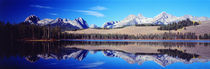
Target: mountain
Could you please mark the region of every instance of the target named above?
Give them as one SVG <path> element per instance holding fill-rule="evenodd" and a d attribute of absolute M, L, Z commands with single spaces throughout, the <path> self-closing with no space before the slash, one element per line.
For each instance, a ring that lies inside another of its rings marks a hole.
<path fill-rule="evenodd" d="M 37 24 L 37 23 L 40 19 L 36 16 L 34 15 L 30 15 L 32 16 L 27 17 L 24 22 L 25 22 L 33 24 Z"/>
<path fill-rule="evenodd" d="M 189 15 L 187 15 L 179 17 L 174 16 L 165 12 L 162 12 L 156 16 L 152 18 L 148 18 L 143 16 L 142 14 L 138 14 L 138 16 L 132 15 L 127 16 L 126 18 L 120 21 L 116 22 L 113 21 L 104 23 L 102 27 L 103 28 L 114 28 L 128 26 L 132 26 L 138 24 L 162 24 L 160 25 L 164 24 L 165 25 L 173 22 L 177 22 L 179 21 L 188 19 L 188 18 L 193 21 L 205 21 L 210 20 L 210 18 L 206 17 L 197 17 Z"/>
<path fill-rule="evenodd" d="M 114 25 L 118 23 L 118 21 L 109 21 L 111 22 L 107 22 L 102 25 L 102 28 L 114 28 Z"/>
<path fill-rule="evenodd" d="M 168 24 L 172 22 L 176 22 L 178 20 L 179 22 L 179 18 L 170 14 L 166 13 L 167 12 L 163 12 L 153 18 L 153 23 L 158 24 Z"/>
<path fill-rule="evenodd" d="M 89 28 L 87 23 L 84 19 L 80 17 L 74 20 L 67 19 L 63 18 L 65 19 L 60 18 L 52 19 L 48 19 L 48 18 L 41 20 L 36 16 L 34 15 L 30 15 L 32 16 L 27 17 L 24 22 L 32 24 L 34 24 L 42 26 L 50 25 L 52 27 L 58 26 L 62 28 L 60 29 L 67 30 L 74 30 L 81 29 L 85 29 Z"/>

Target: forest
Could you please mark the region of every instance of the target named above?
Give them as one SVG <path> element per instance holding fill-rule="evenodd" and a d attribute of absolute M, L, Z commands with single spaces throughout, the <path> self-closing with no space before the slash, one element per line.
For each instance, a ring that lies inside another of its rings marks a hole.
<path fill-rule="evenodd" d="M 205 35 L 205 37 L 202 35 L 198 36 L 194 33 L 172 33 L 156 34 L 152 34 L 146 35 L 142 34 L 134 35 L 118 34 L 73 34 L 63 33 L 62 36 L 62 38 L 69 39 L 164 39 L 162 40 L 170 39 L 205 39 L 203 38 L 208 39 L 210 39 L 209 35 L 207 38 Z"/>
<path fill-rule="evenodd" d="M 8 40 L 8 41 L 13 40 L 19 40 L 26 39 L 24 40 L 31 39 L 60 39 L 61 31 L 62 30 L 58 27 L 50 27 L 50 25 L 48 26 L 40 26 L 36 25 L 23 22 L 22 22 L 18 24 L 10 24 L 9 22 L 5 23 L 4 22 L 0 22 L 0 36 L 1 40 L 5 40 L 3 41 Z"/>
<path fill-rule="evenodd" d="M 185 28 L 185 27 L 195 25 L 193 26 L 199 25 L 199 22 L 192 21 L 189 19 L 185 19 L 187 20 L 181 20 L 183 21 L 176 22 L 169 24 L 165 25 L 161 25 L 159 29 L 158 27 L 158 30 L 175 30 Z"/>

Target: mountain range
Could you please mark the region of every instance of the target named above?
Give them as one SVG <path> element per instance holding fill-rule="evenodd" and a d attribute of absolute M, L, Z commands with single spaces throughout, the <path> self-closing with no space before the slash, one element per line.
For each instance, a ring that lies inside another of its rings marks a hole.
<path fill-rule="evenodd" d="M 24 22 L 37 25 L 43 26 L 50 25 L 52 27 L 58 26 L 62 28 L 60 29 L 67 30 L 74 30 L 81 29 L 85 29 L 89 28 L 88 24 L 87 23 L 84 19 L 80 17 L 74 20 L 66 19 L 67 18 L 62 19 L 62 18 L 51 19 L 45 18 L 47 19 L 40 20 L 39 17 L 35 16 L 36 15 L 32 15 L 28 17 L 27 17 Z"/>
<path fill-rule="evenodd" d="M 131 15 L 127 16 L 126 18 L 120 21 L 113 21 L 107 22 L 102 25 L 102 28 L 115 28 L 119 27 L 130 26 L 140 24 L 159 24 L 163 25 L 162 24 L 166 25 L 170 23 L 177 22 L 183 20 L 190 19 L 192 21 L 205 21 L 210 20 L 210 18 L 206 17 L 197 17 L 190 15 L 185 15 L 180 17 L 174 16 L 165 12 L 163 12 L 161 13 L 156 16 L 152 18 L 144 17 L 143 15 L 139 14 L 137 15 L 139 16 Z"/>
<path fill-rule="evenodd" d="M 210 18 L 206 17 L 197 17 L 190 15 L 185 15 L 180 17 L 174 16 L 165 12 L 163 12 L 161 13 L 156 16 L 152 18 L 145 17 L 141 14 L 138 14 L 138 16 L 134 15 L 130 15 L 125 18 L 125 19 L 118 21 L 112 21 L 104 23 L 101 28 L 115 28 L 127 26 L 131 26 L 139 24 L 151 24 L 166 25 L 171 23 L 176 22 L 183 20 L 190 19 L 192 21 L 206 21 L 210 20 Z M 87 23 L 84 19 L 80 17 L 76 19 L 72 20 L 64 18 L 65 19 L 60 18 L 52 19 L 46 18 L 42 20 L 38 19 L 40 18 L 34 15 L 30 15 L 32 16 L 27 17 L 24 22 L 28 23 L 33 24 L 44 26 L 48 25 L 53 26 L 58 26 L 62 28 L 60 29 L 66 30 L 70 30 L 85 29 L 89 28 L 88 24 Z M 89 27 L 92 28 L 100 28 L 98 27 L 94 24 L 93 24 Z"/>

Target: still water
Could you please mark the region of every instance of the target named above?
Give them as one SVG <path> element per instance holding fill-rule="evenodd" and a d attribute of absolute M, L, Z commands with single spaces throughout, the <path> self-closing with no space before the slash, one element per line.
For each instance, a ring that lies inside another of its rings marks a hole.
<path fill-rule="evenodd" d="M 48 42 L 5 42 L 1 43 L 0 48 L 0 69 L 117 69 L 115 68 L 122 69 L 210 69 L 210 41 L 190 40 L 62 40 L 64 41 Z"/>

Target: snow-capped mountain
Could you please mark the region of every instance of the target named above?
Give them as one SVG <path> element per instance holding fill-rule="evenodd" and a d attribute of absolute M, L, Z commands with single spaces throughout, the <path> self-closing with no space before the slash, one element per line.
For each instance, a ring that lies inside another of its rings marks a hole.
<path fill-rule="evenodd" d="M 28 17 L 27 17 L 24 22 L 30 23 L 33 24 L 37 24 L 38 20 L 39 22 L 40 20 L 37 16 L 33 15 L 32 15 Z"/>
<path fill-rule="evenodd" d="M 115 24 L 119 23 L 117 22 L 119 21 L 109 21 L 111 22 L 107 22 L 102 25 L 102 28 L 114 28 Z"/>
<path fill-rule="evenodd" d="M 89 28 L 87 23 L 84 19 L 80 17 L 74 20 L 66 19 L 59 18 L 55 19 L 48 19 L 48 18 L 41 20 L 36 16 L 34 15 L 32 15 L 28 17 L 25 19 L 25 22 L 29 23 L 43 26 L 47 25 L 54 26 L 58 26 L 65 30 L 72 30 L 81 29 L 85 29 Z"/>
<path fill-rule="evenodd" d="M 168 24 L 172 22 L 174 22 L 178 20 L 179 22 L 179 18 L 170 14 L 166 13 L 167 12 L 163 12 L 161 13 L 153 18 L 153 19 L 152 23 L 159 24 Z"/>
<path fill-rule="evenodd" d="M 152 18 L 148 18 L 143 16 L 144 15 L 139 14 L 138 16 L 132 15 L 130 15 L 124 19 L 118 22 L 113 22 L 115 21 L 109 22 L 107 22 L 103 24 L 102 28 L 115 28 L 119 27 L 130 26 L 138 24 L 165 24 L 165 25 L 173 22 L 177 22 L 182 20 L 186 20 L 188 18 L 193 21 L 205 21 L 210 20 L 210 18 L 206 17 L 197 17 L 189 15 L 187 15 L 179 17 L 174 16 L 165 12 L 163 12 L 161 13 L 156 16 Z"/>

